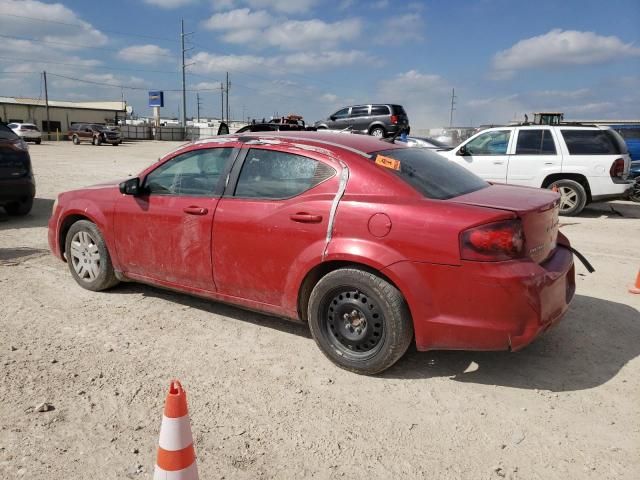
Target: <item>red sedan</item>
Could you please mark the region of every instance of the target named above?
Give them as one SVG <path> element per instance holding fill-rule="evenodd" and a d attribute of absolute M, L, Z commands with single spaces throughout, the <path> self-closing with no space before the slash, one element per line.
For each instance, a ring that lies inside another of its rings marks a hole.
<path fill-rule="evenodd" d="M 311 132 L 231 135 L 187 144 L 122 184 L 101 185 L 60 194 L 48 225 L 51 252 L 68 263 L 71 274 L 82 287 L 99 292 L 125 280 L 147 283 L 308 323 L 315 341 L 328 358 L 343 368 L 371 375 L 387 369 L 403 355 L 414 338 L 418 349 L 519 350 L 562 317 L 575 292 L 574 263 L 568 240 L 558 230 L 558 194 L 547 190 L 491 184 L 426 149 L 412 148 L 365 136 Z"/>

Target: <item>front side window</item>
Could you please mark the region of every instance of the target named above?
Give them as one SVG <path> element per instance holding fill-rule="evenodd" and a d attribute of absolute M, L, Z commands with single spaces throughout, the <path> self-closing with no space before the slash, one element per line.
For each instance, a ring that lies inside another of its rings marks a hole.
<path fill-rule="evenodd" d="M 200 196 L 211 196 L 215 195 L 224 174 L 233 157 L 234 148 L 212 148 L 192 151 L 175 157 L 154 170 L 146 177 L 144 186 L 148 194 L 157 195 Z"/>
<path fill-rule="evenodd" d="M 471 155 L 502 155 L 506 154 L 511 133 L 511 130 L 500 130 L 483 133 L 466 144 L 466 151 Z"/>
<path fill-rule="evenodd" d="M 570 154 L 575 155 L 596 155 L 600 154 L 609 155 L 616 155 L 629 153 L 623 139 L 615 131 L 607 129 L 603 130 L 590 129 L 588 130 L 577 130 L 563 129 L 562 134 Z"/>
<path fill-rule="evenodd" d="M 351 117 L 364 117 L 369 115 L 369 107 L 367 106 L 361 106 L 357 107 L 352 107 L 351 112 Z"/>
<path fill-rule="evenodd" d="M 556 154 L 556 147 L 550 130 L 544 129 L 535 130 L 531 129 L 519 130 L 516 148 L 516 155 L 547 155 Z"/>
<path fill-rule="evenodd" d="M 348 116 L 349 112 L 349 108 L 346 108 L 342 109 L 333 114 L 332 117 L 335 119 L 340 119 L 345 118 Z"/>
<path fill-rule="evenodd" d="M 306 157 L 273 150 L 250 149 L 241 171 L 235 193 L 235 197 L 274 199 L 284 199 L 296 196 L 310 189 L 335 175 L 336 171 L 331 167 L 321 162 Z"/>

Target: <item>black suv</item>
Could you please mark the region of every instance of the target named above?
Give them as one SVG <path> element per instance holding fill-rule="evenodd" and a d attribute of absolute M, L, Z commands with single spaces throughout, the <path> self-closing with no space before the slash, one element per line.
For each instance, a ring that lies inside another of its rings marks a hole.
<path fill-rule="evenodd" d="M 404 109 L 401 105 L 389 104 L 369 104 L 367 105 L 356 105 L 342 108 L 333 114 L 327 119 L 322 121 L 316 122 L 314 126 L 318 129 L 335 129 L 340 130 L 349 129 L 355 132 L 364 133 L 379 137 L 383 137 L 395 134 L 402 128 L 406 129 L 408 134 L 409 128 L 409 119 Z"/>
<path fill-rule="evenodd" d="M 15 216 L 28 214 L 32 207 L 35 194 L 35 181 L 32 170 L 30 157 L 27 145 L 23 140 L 4 124 L 0 123 L 0 206 L 3 206 L 9 215 Z"/>

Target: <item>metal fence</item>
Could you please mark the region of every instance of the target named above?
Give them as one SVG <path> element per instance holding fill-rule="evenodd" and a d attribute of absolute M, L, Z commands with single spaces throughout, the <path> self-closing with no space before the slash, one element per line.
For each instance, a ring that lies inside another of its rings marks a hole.
<path fill-rule="evenodd" d="M 165 126 L 155 127 L 148 125 L 122 125 L 120 129 L 123 139 L 134 140 L 149 140 L 182 141 L 197 140 L 212 137 L 218 135 L 218 127 L 187 127 L 186 129 L 180 126 Z M 245 125 L 240 122 L 234 122 L 229 126 L 232 132 Z"/>

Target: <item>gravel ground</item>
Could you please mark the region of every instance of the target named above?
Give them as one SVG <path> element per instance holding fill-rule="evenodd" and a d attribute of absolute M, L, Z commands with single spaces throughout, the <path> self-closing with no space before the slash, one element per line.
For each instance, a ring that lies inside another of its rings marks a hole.
<path fill-rule="evenodd" d="M 577 263 L 577 295 L 564 321 L 521 353 L 417 352 L 413 349 L 387 373 L 377 377 L 361 377 L 335 368 L 316 347 L 305 326 L 137 284 L 125 284 L 107 293 L 92 293 L 77 286 L 64 264 L 48 253 L 46 227 L 55 195 L 62 191 L 134 174 L 177 145 L 167 142 L 128 143 L 118 147 L 46 143 L 30 147 L 39 191 L 32 215 L 17 220 L 0 213 L 0 357 L 3 385 L 0 391 L 0 478 L 59 479 L 151 479 L 164 400 L 170 378 L 179 377 L 187 391 L 201 479 L 311 478 L 386 479 L 398 478 L 483 479 L 640 479 L 640 297 L 626 292 L 640 266 L 640 205 L 624 202 L 592 205 L 579 218 L 562 218 L 562 230 L 597 269 L 592 275 Z M 44 401 L 53 407 L 47 412 L 36 411 Z"/>

